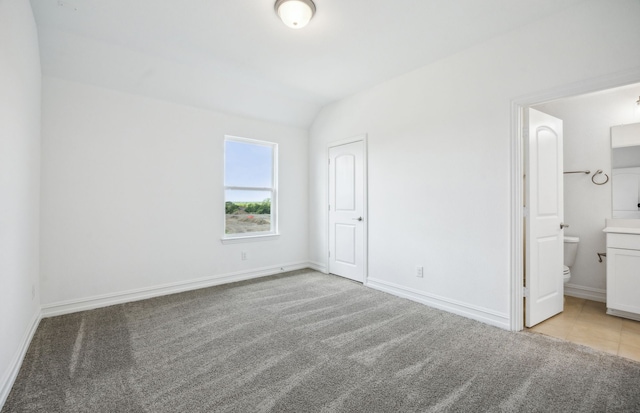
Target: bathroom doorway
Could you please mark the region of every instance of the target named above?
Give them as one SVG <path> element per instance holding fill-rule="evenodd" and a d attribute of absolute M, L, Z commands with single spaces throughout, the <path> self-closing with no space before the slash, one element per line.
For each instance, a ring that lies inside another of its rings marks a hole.
<path fill-rule="evenodd" d="M 533 327 L 532 331 L 588 346 L 603 351 L 640 361 L 640 322 L 606 315 L 606 245 L 603 230 L 606 218 L 611 218 L 615 203 L 614 176 L 620 167 L 629 166 L 618 164 L 622 161 L 640 164 L 640 151 L 635 151 L 631 148 L 611 149 L 610 127 L 640 122 L 640 83 L 629 85 L 542 103 L 531 107 L 562 119 L 564 124 L 564 188 L 563 192 L 567 242 L 565 265 L 569 265 L 568 278 L 565 284 L 565 299 L 563 312 Z M 628 156 L 611 156 L 622 150 L 626 151 Z"/>
<path fill-rule="evenodd" d="M 605 302 L 605 262 L 599 263 L 597 252 L 604 252 L 604 235 L 602 231 L 605 219 L 610 216 L 611 200 L 611 184 L 595 185 L 590 178 L 598 182 L 610 174 L 611 168 L 609 128 L 619 123 L 640 122 L 640 112 L 634 113 L 634 105 L 640 94 L 635 92 L 640 88 L 640 71 L 613 79 L 599 79 L 530 96 L 514 101 L 512 107 L 513 130 L 512 155 L 512 191 L 514 195 L 512 222 L 512 329 L 518 331 L 524 328 L 525 310 L 525 249 L 530 241 L 524 225 L 525 211 L 523 207 L 525 190 L 524 172 L 529 160 L 524 152 L 523 138 L 526 132 L 524 114 L 525 109 L 533 108 L 564 120 L 566 141 L 564 154 L 565 171 L 572 170 L 576 165 L 589 164 L 583 168 L 591 173 L 565 175 L 563 179 L 565 186 L 563 194 L 566 204 L 565 211 L 569 213 L 565 218 L 565 224 L 569 225 L 565 235 L 579 235 L 587 229 L 584 245 L 580 245 L 573 278 L 566 286 L 566 295 L 599 303 Z M 620 93 L 635 94 L 635 99 L 618 104 L 627 108 L 627 119 L 606 115 L 604 111 L 591 108 L 589 101 L 597 98 L 611 106 Z M 586 266 L 600 274 L 596 276 L 585 276 L 582 269 Z M 597 220 L 586 226 L 582 223 L 594 214 L 598 214 Z M 588 123 L 596 120 L 604 126 L 590 129 Z M 597 203 L 583 199 L 594 198 L 593 191 L 597 191 Z M 600 269 L 591 261 L 594 257 Z M 602 170 L 601 174 L 594 175 L 598 170 Z M 593 186 L 585 191 L 585 186 Z M 565 111 L 559 110 L 564 105 Z"/>

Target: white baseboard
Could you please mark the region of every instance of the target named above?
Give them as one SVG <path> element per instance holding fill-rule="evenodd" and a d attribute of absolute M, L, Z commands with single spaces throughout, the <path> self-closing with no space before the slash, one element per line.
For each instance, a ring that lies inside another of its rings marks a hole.
<path fill-rule="evenodd" d="M 640 321 L 640 314 L 620 310 L 612 309 L 607 308 L 607 314 L 615 316 L 629 319 L 637 321 Z"/>
<path fill-rule="evenodd" d="M 11 362 L 0 383 L 0 410 L 1 410 L 8 397 L 12 387 L 16 379 L 21 366 L 27 351 L 41 319 L 41 313 L 39 311 L 35 313 L 30 322 L 29 327 L 24 334 L 19 348 L 16 352 Z"/>
<path fill-rule="evenodd" d="M 491 310 L 459 302 L 395 284 L 386 281 L 374 279 L 369 277 L 365 283 L 366 286 L 401 297 L 409 299 L 429 306 L 465 317 L 486 323 L 506 330 L 510 330 L 510 320 L 508 315 Z"/>
<path fill-rule="evenodd" d="M 311 261 L 308 263 L 308 267 L 322 273 L 327 274 L 328 274 L 328 269 L 325 264 L 317 262 Z"/>
<path fill-rule="evenodd" d="M 268 276 L 284 272 L 302 269 L 311 267 L 308 262 L 297 262 L 273 266 L 213 276 L 138 289 L 80 299 L 58 302 L 42 306 L 42 318 L 72 313 L 151 298 L 166 295 L 251 279 Z"/>
<path fill-rule="evenodd" d="M 586 299 L 599 302 L 606 302 L 606 290 L 582 286 L 571 284 L 566 284 L 564 287 L 564 294 L 568 296 Z"/>

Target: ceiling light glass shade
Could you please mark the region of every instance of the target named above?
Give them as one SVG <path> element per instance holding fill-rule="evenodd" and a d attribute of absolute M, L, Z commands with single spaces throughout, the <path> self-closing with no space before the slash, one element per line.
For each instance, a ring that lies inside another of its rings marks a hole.
<path fill-rule="evenodd" d="M 276 12 L 283 22 L 286 25 L 291 28 L 298 29 L 305 27 L 309 22 L 315 13 L 315 4 L 310 0 L 276 0 L 275 7 Z"/>

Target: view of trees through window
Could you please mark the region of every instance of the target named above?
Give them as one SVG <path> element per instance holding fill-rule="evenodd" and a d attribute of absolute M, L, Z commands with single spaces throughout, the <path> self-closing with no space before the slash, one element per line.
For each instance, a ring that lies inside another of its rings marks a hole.
<path fill-rule="evenodd" d="M 267 232 L 271 231 L 271 199 L 266 199 L 260 203 L 252 202 L 240 202 L 226 201 L 225 205 L 226 221 L 225 234 L 232 234 L 254 232 Z"/>
<path fill-rule="evenodd" d="M 272 203 L 275 198 L 274 164 L 276 145 L 266 142 L 227 137 L 225 141 L 225 235 L 260 233 L 275 233 L 275 212 Z"/>

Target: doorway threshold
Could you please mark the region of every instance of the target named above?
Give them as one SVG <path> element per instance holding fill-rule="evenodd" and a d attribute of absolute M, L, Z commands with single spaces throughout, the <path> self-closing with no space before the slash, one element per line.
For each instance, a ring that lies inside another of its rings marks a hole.
<path fill-rule="evenodd" d="M 531 328 L 525 329 L 525 331 L 542 334 L 578 344 L 640 362 L 640 321 L 624 319 L 606 314 L 606 303 L 598 302 L 570 296 L 565 296 L 564 311 L 557 315 Z"/>

